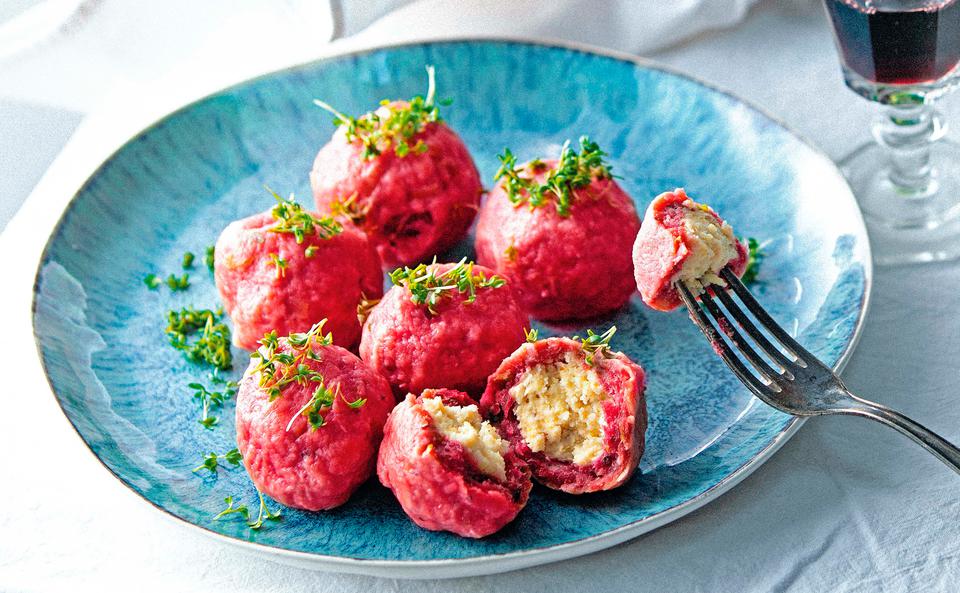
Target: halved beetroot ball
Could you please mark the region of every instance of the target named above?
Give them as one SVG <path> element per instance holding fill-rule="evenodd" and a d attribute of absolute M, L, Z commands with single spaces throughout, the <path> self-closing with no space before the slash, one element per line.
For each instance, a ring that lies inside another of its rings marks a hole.
<path fill-rule="evenodd" d="M 426 99 L 416 97 L 410 101 L 393 101 L 355 119 L 340 114 L 322 102 L 317 103 L 336 113 L 337 130 L 317 155 L 309 178 L 319 211 L 347 214 L 372 240 L 386 269 L 419 262 L 454 245 L 464 237 L 478 209 L 482 190 L 479 174 L 464 143 L 440 118 L 430 90 Z M 429 70 L 432 90 L 434 74 Z"/>
<path fill-rule="evenodd" d="M 380 298 L 383 279 L 377 255 L 364 234 L 355 229 L 304 211 L 294 201 L 279 199 L 278 205 L 272 210 L 233 222 L 222 233 L 215 247 L 215 280 L 225 309 L 233 323 L 233 340 L 235 345 L 248 350 L 256 349 L 258 340 L 267 332 L 275 330 L 280 334 L 305 331 L 325 317 L 338 345 L 350 348 L 359 341 L 361 329 L 357 316 L 357 308 L 363 298 Z"/>
<path fill-rule="evenodd" d="M 400 397 L 409 392 L 418 393 L 429 388 L 451 388 L 478 394 L 483 390 L 487 377 L 524 339 L 529 320 L 520 307 L 509 284 L 484 267 L 462 261 L 455 264 L 434 264 L 396 270 L 391 276 L 395 284 L 372 310 L 365 323 L 359 351 L 362 358 L 372 368 L 386 377 Z"/>
<path fill-rule="evenodd" d="M 523 306 L 532 317 L 544 320 L 583 319 L 618 309 L 628 301 L 633 292 L 631 246 L 641 225 L 632 200 L 619 186 L 606 166 L 587 159 L 603 157 L 596 145 L 583 138 L 579 154 L 566 149 L 559 160 L 537 161 L 515 168 L 508 152 L 505 165 L 511 176 L 502 176 L 481 207 L 475 242 L 477 261 L 510 279 Z M 530 190 L 549 185 L 541 200 L 531 198 Z M 570 194 L 564 199 L 557 195 L 557 184 Z"/>
<path fill-rule="evenodd" d="M 647 417 L 644 395 L 645 377 L 643 369 L 622 353 L 613 353 L 604 345 L 612 331 L 602 336 L 593 335 L 585 341 L 562 338 L 549 338 L 525 344 L 505 360 L 490 378 L 481 402 L 485 414 L 497 423 L 501 435 L 510 442 L 512 450 L 529 465 L 535 478 L 548 487 L 575 494 L 612 489 L 624 483 L 634 473 L 643 452 Z"/>
<path fill-rule="evenodd" d="M 529 470 L 509 449 L 494 427 L 480 417 L 476 403 L 464 392 L 444 389 L 424 391 L 418 398 L 410 394 L 391 412 L 384 429 L 384 438 L 378 455 L 377 472 L 381 482 L 392 491 L 406 513 L 417 525 L 430 530 L 446 530 L 465 537 L 479 538 L 494 533 L 513 520 L 526 503 L 532 485 Z"/>
<path fill-rule="evenodd" d="M 676 282 L 684 282 L 695 295 L 711 284 L 725 284 L 717 275 L 726 265 L 738 276 L 742 275 L 747 265 L 749 251 L 735 236 L 730 225 L 708 206 L 694 202 L 681 187 L 671 192 L 666 192 L 656 197 L 649 206 L 633 248 L 634 277 L 643 301 L 655 310 L 668 311 L 677 308 L 682 302 L 676 287 Z"/>
<path fill-rule="evenodd" d="M 259 490 L 286 506 L 310 510 L 330 509 L 345 503 L 353 491 L 371 475 L 386 419 L 395 402 L 387 382 L 349 351 L 334 345 L 315 328 L 310 333 L 281 338 L 266 338 L 240 383 L 236 406 L 237 445 L 248 473 Z M 297 371 L 304 376 L 304 380 L 289 380 Z M 287 354 L 292 360 L 282 362 Z"/>

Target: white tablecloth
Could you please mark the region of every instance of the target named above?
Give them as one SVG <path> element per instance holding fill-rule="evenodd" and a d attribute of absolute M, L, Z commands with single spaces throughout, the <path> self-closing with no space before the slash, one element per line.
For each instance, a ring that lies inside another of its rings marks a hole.
<path fill-rule="evenodd" d="M 775 591 L 779 592 L 956 591 L 960 586 L 960 479 L 933 458 L 891 430 L 854 418 L 814 418 L 763 467 L 721 499 L 677 522 L 624 545 L 583 558 L 499 575 L 450 581 L 400 581 L 316 572 L 284 566 L 222 545 L 169 520 L 124 488 L 88 453 L 54 403 L 37 362 L 29 322 L 30 291 L 37 255 L 72 186 L 140 123 L 140 113 L 89 116 L 0 239 L 4 259 L 3 324 L 4 413 L 0 414 L 0 591 L 312 591 L 455 591 Z M 836 159 L 867 138 L 870 107 L 843 88 L 823 11 L 816 3 L 766 3 L 733 30 L 708 34 L 653 57 L 743 95 L 793 126 Z M 876 270 L 872 306 L 860 344 L 843 376 L 849 387 L 867 397 L 897 407 L 955 441 L 960 441 L 960 263 Z M 960 99 L 947 100 L 949 117 L 960 122 Z"/>

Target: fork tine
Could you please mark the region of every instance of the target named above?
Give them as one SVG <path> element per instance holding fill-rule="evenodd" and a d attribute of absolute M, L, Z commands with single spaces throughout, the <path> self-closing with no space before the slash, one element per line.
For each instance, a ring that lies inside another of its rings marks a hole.
<path fill-rule="evenodd" d="M 716 303 L 708 290 L 704 290 L 700 297 L 700 301 L 714 319 L 717 327 L 723 333 L 746 360 L 759 372 L 761 380 L 768 384 L 773 383 L 778 373 L 764 360 L 746 340 Z"/>
<path fill-rule="evenodd" d="M 773 319 L 753 296 L 740 280 L 727 266 L 721 270 L 720 275 L 737 295 L 746 307 L 765 328 L 772 335 L 780 342 L 787 351 L 805 365 L 818 360 L 809 352 L 792 337 Z"/>
<path fill-rule="evenodd" d="M 750 391 L 765 402 L 770 402 L 773 396 L 768 387 L 758 380 L 735 355 L 727 343 L 718 333 L 703 310 L 699 307 L 695 298 L 685 285 L 678 283 L 677 289 L 693 320 L 726 364 Z"/>
<path fill-rule="evenodd" d="M 729 313 L 733 315 L 740 327 L 744 329 L 762 351 L 772 358 L 786 373 L 790 373 L 790 368 L 795 368 L 795 363 L 782 353 L 757 327 L 746 315 L 724 288 L 715 287 L 714 293 L 721 301 Z"/>

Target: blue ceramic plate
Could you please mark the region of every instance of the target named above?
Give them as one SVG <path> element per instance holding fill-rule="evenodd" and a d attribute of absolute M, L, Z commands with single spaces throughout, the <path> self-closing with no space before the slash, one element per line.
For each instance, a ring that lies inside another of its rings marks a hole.
<path fill-rule="evenodd" d="M 174 112 L 127 142 L 93 174 L 75 197 L 49 241 L 37 275 L 34 323 L 42 361 L 60 405 L 92 452 L 128 487 L 166 513 L 228 540 L 254 546 L 290 562 L 363 573 L 434 577 L 496 572 L 582 554 L 620 542 L 673 520 L 714 498 L 748 474 L 786 440 L 800 423 L 757 402 L 732 377 L 682 311 L 666 314 L 645 309 L 637 298 L 617 315 L 590 324 L 599 330 L 614 322 L 619 328 L 614 344 L 648 369 L 649 426 L 641 473 L 615 492 L 575 497 L 536 487 L 525 510 L 503 532 L 479 541 L 422 530 L 407 519 L 389 492 L 372 479 L 344 507 L 320 514 L 285 509 L 283 521 L 252 532 L 240 520 L 211 521 L 229 494 L 256 508 L 256 492 L 243 470 L 221 470 L 216 478 L 191 473 L 202 453 L 233 448 L 232 402 L 223 410 L 221 425 L 209 431 L 198 424 L 198 407 L 187 384 L 207 374 L 165 343 L 165 311 L 185 304 L 212 308 L 217 301 L 213 280 L 200 263 L 186 292 L 148 291 L 141 281 L 146 274 L 178 272 L 184 251 L 202 254 L 228 222 L 270 207 L 264 184 L 311 202 L 308 174 L 314 155 L 334 130 L 329 116 L 310 102 L 320 97 L 348 113 L 364 112 L 383 98 L 406 97 L 425 92 L 424 64 L 436 64 L 440 96 L 455 99 L 443 116 L 465 138 L 488 185 L 497 166 L 496 154 L 508 145 L 521 159 L 556 154 L 564 141 L 587 133 L 610 153 L 613 166 L 641 212 L 658 192 L 681 186 L 722 213 L 739 233 L 765 241 L 767 256 L 753 290 L 785 326 L 828 363 L 840 365 L 854 345 L 870 287 L 869 248 L 862 221 L 849 189 L 831 162 L 780 124 L 739 99 L 652 64 L 584 49 L 505 41 L 473 40 L 409 45 L 367 51 L 303 65 L 239 84 Z M 235 376 L 245 367 L 246 354 L 236 350 Z M 547 334 L 584 328 L 540 328 Z M 471 252 L 468 241 L 454 255 Z"/>

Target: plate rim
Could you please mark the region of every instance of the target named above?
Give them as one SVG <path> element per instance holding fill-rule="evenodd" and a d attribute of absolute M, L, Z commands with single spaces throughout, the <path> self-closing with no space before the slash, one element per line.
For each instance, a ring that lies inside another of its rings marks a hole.
<path fill-rule="evenodd" d="M 51 249 L 77 199 L 103 167 L 138 138 L 156 128 L 166 120 L 224 92 L 284 73 L 289 73 L 333 60 L 401 48 L 447 44 L 493 43 L 573 51 L 628 63 L 641 68 L 663 72 L 692 82 L 708 90 L 725 96 L 757 113 L 795 138 L 828 164 L 831 171 L 849 190 L 856 209 L 855 224 L 864 240 L 864 292 L 852 336 L 833 368 L 838 373 L 845 367 L 859 342 L 872 299 L 873 277 L 872 249 L 864 218 L 851 188 L 836 164 L 821 148 L 770 112 L 733 92 L 666 64 L 620 51 L 585 43 L 546 37 L 491 35 L 451 35 L 345 49 L 245 78 L 202 95 L 160 115 L 142 127 L 99 162 L 70 197 L 52 229 L 40 257 L 32 289 L 31 316 L 34 343 L 43 373 L 57 406 L 89 453 L 127 490 L 177 524 L 198 530 L 207 536 L 250 552 L 260 552 L 277 561 L 301 567 L 347 573 L 418 579 L 466 577 L 501 573 L 582 556 L 623 543 L 670 523 L 712 502 L 740 483 L 776 453 L 805 423 L 806 418 L 793 417 L 764 448 L 711 487 L 690 499 L 653 515 L 601 533 L 558 544 L 464 558 L 451 558 L 424 560 L 390 560 L 355 558 L 286 549 L 233 537 L 191 522 L 158 505 L 138 492 L 93 450 L 63 406 L 55 388 L 44 358 L 37 326 L 37 298 L 41 275 Z"/>

